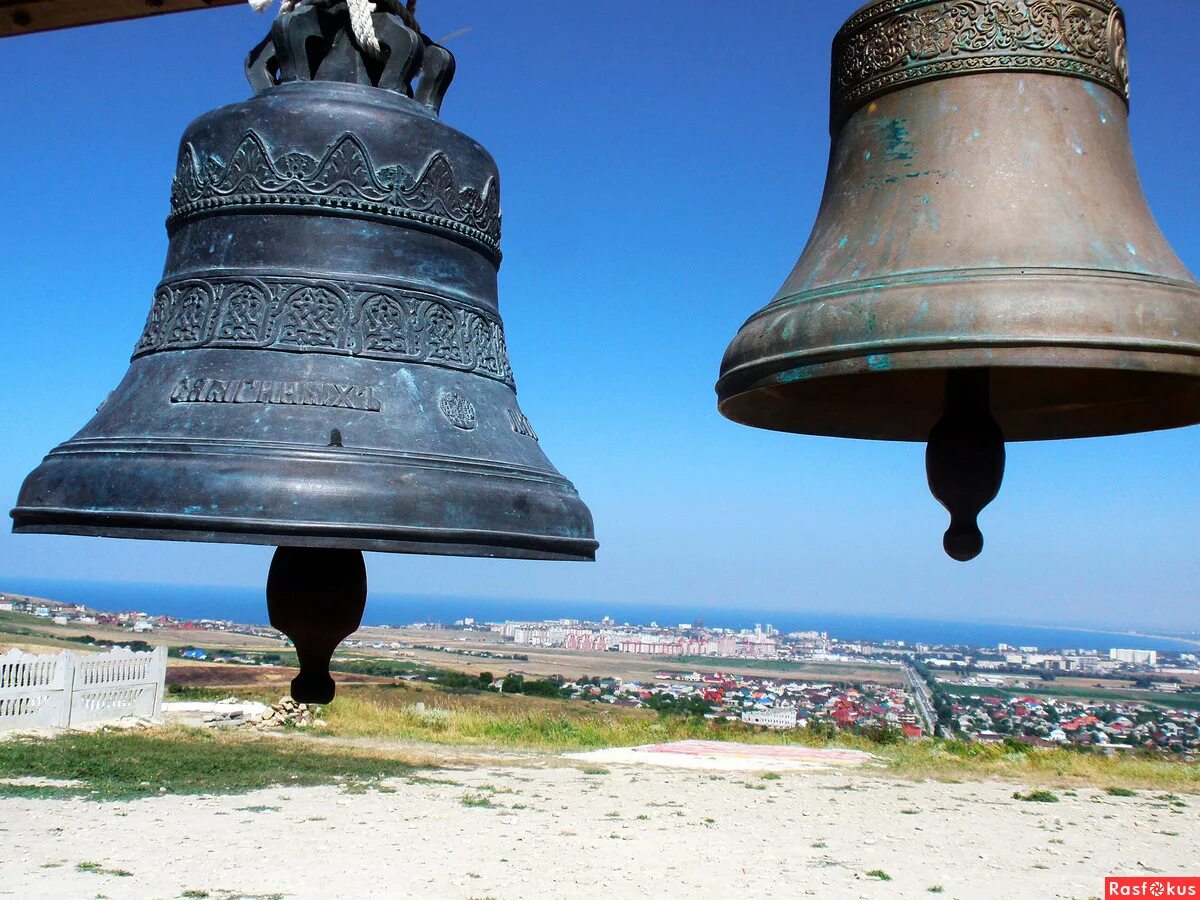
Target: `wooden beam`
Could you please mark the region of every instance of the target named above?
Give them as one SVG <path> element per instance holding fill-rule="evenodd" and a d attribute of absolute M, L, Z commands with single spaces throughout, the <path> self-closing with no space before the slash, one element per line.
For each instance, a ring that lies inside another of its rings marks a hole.
<path fill-rule="evenodd" d="M 100 23 L 131 19 L 196 9 L 212 8 L 246 2 L 244 0 L 0 0 L 0 37 L 5 37 Z"/>

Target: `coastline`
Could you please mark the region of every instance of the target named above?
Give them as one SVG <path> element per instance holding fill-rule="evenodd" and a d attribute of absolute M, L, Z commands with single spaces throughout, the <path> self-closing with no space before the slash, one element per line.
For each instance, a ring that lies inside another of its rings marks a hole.
<path fill-rule="evenodd" d="M 368 601 L 364 626 L 406 625 L 415 622 L 450 622 L 467 615 L 483 621 L 540 621 L 568 617 L 598 621 L 604 615 L 644 626 L 657 619 L 662 624 L 701 618 L 710 626 L 751 629 L 755 623 L 772 623 L 779 631 L 824 631 L 843 640 L 893 641 L 984 647 L 1004 642 L 1012 646 L 1032 645 L 1041 648 L 1114 647 L 1118 638 L 1136 641 L 1138 649 L 1186 652 L 1200 647 L 1200 637 L 1137 629 L 1106 629 L 1097 627 L 957 621 L 823 612 L 653 606 L 648 604 L 529 600 L 520 598 L 414 597 L 374 591 Z M 0 580 L 0 592 L 8 591 L 110 611 L 131 610 L 190 619 L 213 618 L 251 625 L 266 625 L 267 618 L 262 588 L 171 585 L 131 582 L 111 583 L 74 580 L 9 578 Z"/>

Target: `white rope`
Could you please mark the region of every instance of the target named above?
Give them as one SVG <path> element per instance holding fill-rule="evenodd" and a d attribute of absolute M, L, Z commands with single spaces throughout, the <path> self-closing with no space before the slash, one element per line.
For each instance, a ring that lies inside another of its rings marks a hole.
<path fill-rule="evenodd" d="M 377 57 L 383 52 L 373 25 L 372 14 L 375 10 L 375 3 L 370 0 L 345 0 L 350 14 L 351 28 L 359 47 L 373 56 Z M 246 0 L 256 13 L 265 12 L 275 0 Z M 291 13 L 302 0 L 279 0 L 280 4 L 279 14 Z"/>
<path fill-rule="evenodd" d="M 351 21 L 351 27 L 359 46 L 377 59 L 382 51 L 373 25 L 372 16 L 376 5 L 370 0 L 347 0 Z"/>

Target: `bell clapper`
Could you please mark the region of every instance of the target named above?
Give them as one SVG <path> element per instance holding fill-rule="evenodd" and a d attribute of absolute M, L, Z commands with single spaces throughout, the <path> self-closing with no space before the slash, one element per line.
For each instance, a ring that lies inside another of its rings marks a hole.
<path fill-rule="evenodd" d="M 338 643 L 359 627 L 365 607 L 367 588 L 365 563 L 361 551 L 304 547 L 278 547 L 273 556 L 266 588 L 270 624 L 290 638 L 295 646 L 301 670 L 291 684 L 292 698 L 301 703 L 327 703 L 334 698 L 335 684 L 327 668 Z"/>
<path fill-rule="evenodd" d="M 978 514 L 997 496 L 1003 478 L 1005 462 L 1004 436 L 990 409 L 990 380 L 988 368 L 947 370 L 945 412 L 930 432 L 926 453 L 927 478 L 932 495 L 950 512 L 951 521 L 943 540 L 944 549 L 951 558 L 965 562 L 979 555 L 985 542 L 977 523 Z"/>

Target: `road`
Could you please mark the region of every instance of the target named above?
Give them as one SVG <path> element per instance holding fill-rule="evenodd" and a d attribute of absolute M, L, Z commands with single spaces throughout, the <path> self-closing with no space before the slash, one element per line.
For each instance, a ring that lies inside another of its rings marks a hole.
<path fill-rule="evenodd" d="M 937 718 L 934 708 L 932 693 L 925 681 L 915 669 L 909 664 L 905 662 L 904 667 L 918 711 L 922 719 L 926 732 L 930 735 L 936 735 Z"/>

